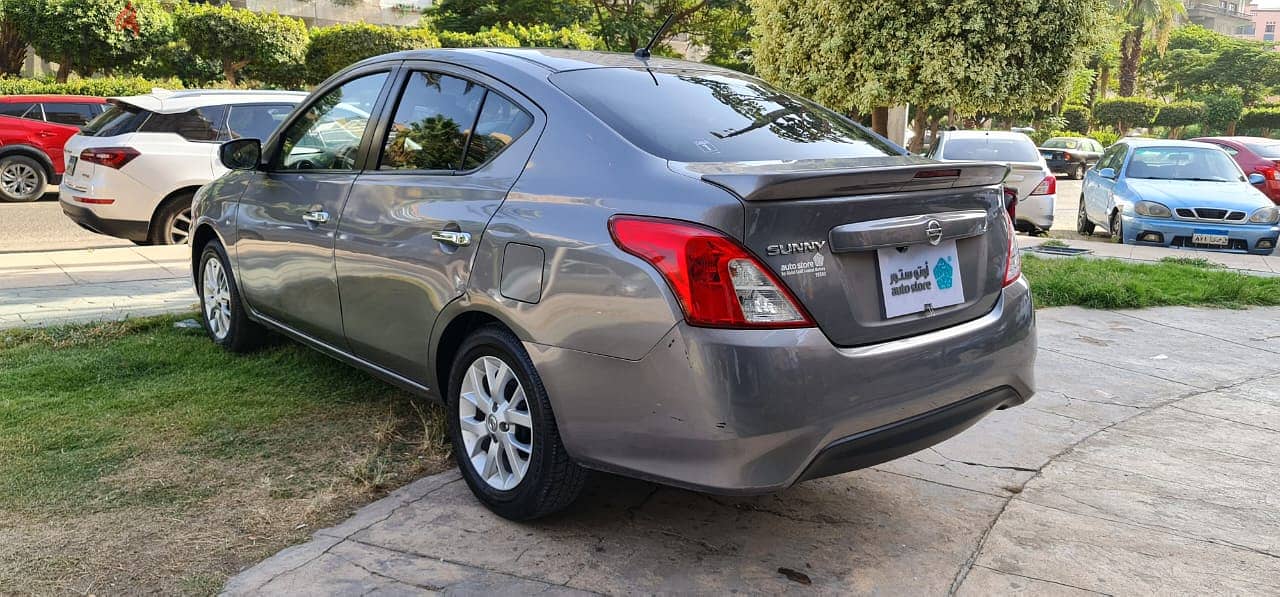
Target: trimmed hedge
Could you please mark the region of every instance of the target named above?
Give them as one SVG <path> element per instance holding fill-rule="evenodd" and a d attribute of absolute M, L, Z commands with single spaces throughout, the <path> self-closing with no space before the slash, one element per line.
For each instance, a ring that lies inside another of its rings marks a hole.
<path fill-rule="evenodd" d="M 1202 122 L 1205 116 L 1206 106 L 1203 102 L 1183 101 L 1166 104 L 1161 107 L 1154 121 L 1154 125 L 1175 128 L 1183 127 Z"/>
<path fill-rule="evenodd" d="M 520 47 L 519 41 L 511 34 L 490 29 L 492 30 L 482 31 L 473 34 L 447 31 L 442 31 L 437 34 L 442 47 L 449 48 L 507 47 Z"/>
<path fill-rule="evenodd" d="M 1151 126 L 1157 117 L 1161 107 L 1161 103 L 1154 99 L 1134 97 L 1123 97 L 1099 100 L 1095 103 L 1092 110 L 1095 124 L 1115 126 L 1123 133 L 1129 128 Z"/>
<path fill-rule="evenodd" d="M 1089 125 L 1092 119 L 1092 111 L 1087 107 L 1079 105 L 1068 105 L 1063 108 L 1061 116 L 1065 119 L 1066 129 L 1076 131 L 1085 131 L 1089 129 Z"/>
<path fill-rule="evenodd" d="M 319 82 L 340 70 L 363 59 L 387 53 L 406 50 L 441 47 L 441 41 L 433 31 L 423 28 L 401 28 L 373 25 L 365 23 L 333 25 L 312 30 L 306 56 L 308 75 L 312 81 Z"/>
<path fill-rule="evenodd" d="M 1251 129 L 1271 130 L 1280 129 L 1280 107 L 1259 107 L 1244 110 L 1240 120 L 1239 125 L 1244 128 Z"/>
<path fill-rule="evenodd" d="M 517 25 L 508 22 L 505 26 L 496 26 L 487 31 L 495 33 L 503 33 L 511 36 L 523 47 L 559 48 L 585 50 L 604 49 L 603 41 L 593 36 L 586 30 L 579 26 L 571 27 L 554 28 L 547 24 Z"/>
<path fill-rule="evenodd" d="M 180 89 L 184 86 L 177 78 L 165 80 L 150 80 L 139 77 L 108 77 L 71 80 L 66 83 L 56 83 L 52 79 L 40 78 L 6 78 L 0 78 L 0 95 L 27 95 L 42 94 L 99 96 L 104 97 L 138 95 L 150 93 L 153 88 Z"/>

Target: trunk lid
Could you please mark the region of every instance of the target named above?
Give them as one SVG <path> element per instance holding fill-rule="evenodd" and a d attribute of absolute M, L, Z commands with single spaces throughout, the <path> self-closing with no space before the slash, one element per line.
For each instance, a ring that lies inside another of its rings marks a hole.
<path fill-rule="evenodd" d="M 1034 190 L 1049 174 L 1041 164 L 1025 163 L 1015 163 L 1010 164 L 1010 172 L 1004 184 L 1017 190 L 1019 200 L 1024 200 L 1031 195 Z"/>
<path fill-rule="evenodd" d="M 944 163 L 908 156 L 889 157 L 775 162 L 673 164 L 673 168 L 728 190 L 742 199 L 746 212 L 744 244 L 785 283 L 831 341 L 838 346 L 861 346 L 920 334 L 974 319 L 992 310 L 1002 290 L 1009 242 L 1001 183 L 1010 168 L 1002 163 Z"/>

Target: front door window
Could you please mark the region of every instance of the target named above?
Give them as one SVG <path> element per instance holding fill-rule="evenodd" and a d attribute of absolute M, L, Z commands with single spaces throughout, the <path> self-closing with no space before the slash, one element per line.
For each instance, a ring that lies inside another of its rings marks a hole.
<path fill-rule="evenodd" d="M 353 171 L 357 169 L 356 156 L 371 115 L 388 74 L 384 72 L 367 75 L 350 81 L 323 95 L 309 107 L 302 117 L 294 121 L 282 139 L 280 157 L 275 165 L 277 170 L 326 170 Z"/>

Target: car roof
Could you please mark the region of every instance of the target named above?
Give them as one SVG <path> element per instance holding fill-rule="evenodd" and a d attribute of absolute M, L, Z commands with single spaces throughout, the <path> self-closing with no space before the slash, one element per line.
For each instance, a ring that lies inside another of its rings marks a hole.
<path fill-rule="evenodd" d="M 553 73 L 596 68 L 641 68 L 736 72 L 709 64 L 659 57 L 641 59 L 630 53 L 541 48 L 448 48 L 434 49 L 408 50 L 369 58 L 356 64 L 369 64 L 393 60 L 448 60 L 450 56 L 465 56 L 472 62 L 486 59 L 531 72 Z"/>
<path fill-rule="evenodd" d="M 1275 144 L 1280 143 L 1280 140 L 1265 137 L 1243 136 L 1211 136 L 1209 137 L 1199 137 L 1192 140 L 1222 141 L 1242 143 L 1264 144 Z"/>
<path fill-rule="evenodd" d="M 1142 147 L 1173 147 L 1196 148 L 1221 149 L 1220 147 L 1209 143 L 1197 141 L 1164 139 L 1142 138 L 1125 138 L 1117 141 L 1117 143 L 1123 143 L 1133 148 Z"/>
<path fill-rule="evenodd" d="M 155 89 L 149 94 L 130 96 L 112 97 L 109 101 L 125 103 L 157 113 L 176 113 L 211 105 L 275 102 L 291 104 L 299 103 L 308 96 L 307 92 L 205 89 L 172 91 L 161 89 Z"/>
<path fill-rule="evenodd" d="M 38 102 L 43 103 L 104 103 L 107 99 L 95 96 L 71 95 L 39 94 L 33 95 L 16 95 L 0 96 L 0 103 Z"/>
<path fill-rule="evenodd" d="M 953 138 L 965 138 L 969 139 L 984 138 L 1013 139 L 1018 140 L 1030 138 L 1024 133 L 1013 131 L 996 131 L 974 130 L 959 130 L 955 131 L 946 131 L 945 136 Z"/>

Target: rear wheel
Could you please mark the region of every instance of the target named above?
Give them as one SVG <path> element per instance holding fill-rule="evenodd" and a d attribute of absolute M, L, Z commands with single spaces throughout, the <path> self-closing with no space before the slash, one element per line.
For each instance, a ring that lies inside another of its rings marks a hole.
<path fill-rule="evenodd" d="M 452 447 L 463 476 L 472 491 L 484 505 L 499 515 L 512 520 L 529 520 L 548 515 L 569 506 L 581 492 L 588 473 L 571 460 L 561 442 L 548 397 L 530 358 L 517 338 L 509 331 L 499 326 L 487 326 L 476 331 L 463 343 L 453 364 L 449 388 L 449 419 Z"/>
<path fill-rule="evenodd" d="M 201 308 L 202 322 L 211 339 L 220 346 L 232 352 L 248 352 L 262 345 L 267 336 L 266 330 L 249 319 L 231 271 L 230 263 L 220 242 L 213 240 L 205 245 L 200 258 L 197 283 Z"/>
<path fill-rule="evenodd" d="M 46 172 L 43 167 L 35 160 L 29 157 L 20 155 L 15 155 L 0 159 L 0 200 L 8 202 L 27 202 L 34 201 L 43 196 L 47 182 Z"/>
<path fill-rule="evenodd" d="M 190 242 L 191 224 L 192 219 L 191 206 L 193 197 L 193 193 L 184 193 L 164 203 L 154 217 L 149 230 L 148 244 L 185 244 Z"/>
<path fill-rule="evenodd" d="M 1070 178 L 1074 180 L 1079 180 L 1083 179 L 1085 171 L 1085 166 L 1083 163 L 1079 163 L 1074 166 L 1069 174 Z"/>
<path fill-rule="evenodd" d="M 1089 219 L 1085 207 L 1085 201 L 1082 194 L 1079 203 L 1077 222 L 1077 233 L 1087 236 L 1091 236 L 1094 232 L 1096 226 Z"/>

